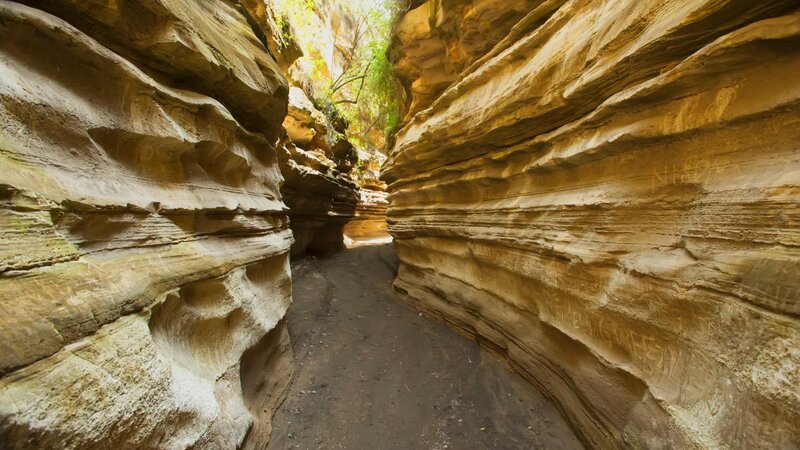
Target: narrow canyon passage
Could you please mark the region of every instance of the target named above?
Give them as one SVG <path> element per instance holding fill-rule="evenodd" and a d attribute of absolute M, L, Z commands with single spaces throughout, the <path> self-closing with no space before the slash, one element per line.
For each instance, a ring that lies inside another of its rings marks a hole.
<path fill-rule="evenodd" d="M 275 415 L 269 450 L 279 450 L 291 448 L 313 449 L 578 449 L 582 447 L 552 403 L 473 342 L 462 337 L 431 317 L 421 315 L 394 295 L 391 288 L 397 265 L 392 244 L 356 247 L 327 258 L 304 258 L 293 263 L 294 302 L 288 313 L 289 330 L 295 355 L 295 374 L 285 400 Z"/>
<path fill-rule="evenodd" d="M 0 450 L 172 450 L 395 449 L 800 450 L 800 0 L 0 0 Z"/>

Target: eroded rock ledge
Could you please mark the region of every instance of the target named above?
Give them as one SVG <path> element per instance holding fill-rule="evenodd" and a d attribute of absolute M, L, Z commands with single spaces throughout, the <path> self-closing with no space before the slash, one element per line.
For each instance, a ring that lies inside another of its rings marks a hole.
<path fill-rule="evenodd" d="M 354 218 L 359 196 L 358 187 L 350 175 L 355 154 L 352 146 L 344 137 L 336 137 L 336 142 L 330 143 L 336 132 L 328 129 L 326 118 L 313 104 L 302 89 L 291 86 L 289 100 L 289 110 L 283 125 L 288 137 L 279 144 L 279 160 L 281 170 L 286 180 L 282 190 L 286 202 L 290 209 L 291 228 L 295 239 L 291 254 L 316 253 L 327 253 L 341 249 L 343 245 L 343 230 L 348 221 Z"/>
<path fill-rule="evenodd" d="M 0 0 L 0 228 L 0 375 L 0 438 L 3 448 L 233 448 L 243 443 L 257 447 L 269 434 L 271 411 L 291 374 L 290 351 L 282 321 L 292 296 L 288 257 L 292 236 L 279 189 L 282 182 L 275 146 L 287 107 L 288 84 L 257 34 L 264 34 L 244 7 L 222 0 L 92 1 L 53 0 L 17 3 Z"/>
<path fill-rule="evenodd" d="M 511 22 L 494 22 L 493 49 L 451 54 L 459 37 L 470 32 L 469 11 L 485 3 L 477 0 L 455 7 L 445 0 L 424 2 L 401 18 L 395 51 L 399 71 L 408 78 L 410 116 L 384 169 L 390 192 L 389 224 L 402 264 L 394 287 L 412 303 L 433 313 L 508 359 L 509 363 L 559 403 L 587 445 L 593 448 L 794 448 L 800 440 L 800 225 L 800 77 L 800 15 L 797 1 L 623 0 L 526 2 L 527 14 L 503 3 Z M 411 60 L 422 51 L 435 63 L 413 71 Z M 430 30 L 447 23 L 442 33 Z"/>
<path fill-rule="evenodd" d="M 359 192 L 360 196 L 356 209 L 355 216 L 344 228 L 344 232 L 347 238 L 353 241 L 378 239 L 389 236 L 386 220 L 386 212 L 388 205 L 388 194 L 385 190 L 385 186 L 373 185 L 373 189 L 369 189 L 362 187 Z"/>

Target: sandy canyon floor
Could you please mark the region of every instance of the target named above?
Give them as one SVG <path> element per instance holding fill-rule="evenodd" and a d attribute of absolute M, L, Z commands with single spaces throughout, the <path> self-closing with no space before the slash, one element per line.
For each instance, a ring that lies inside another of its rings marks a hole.
<path fill-rule="evenodd" d="M 275 416 L 273 433 L 269 449 L 475 449 L 581 449 L 581 445 L 552 403 L 475 343 L 464 338 L 432 318 L 422 315 L 401 301 L 390 288 L 397 266 L 392 244 L 354 248 L 326 258 L 305 258 L 293 263 L 294 303 L 287 316 L 296 360 L 294 380 L 285 400 Z"/>

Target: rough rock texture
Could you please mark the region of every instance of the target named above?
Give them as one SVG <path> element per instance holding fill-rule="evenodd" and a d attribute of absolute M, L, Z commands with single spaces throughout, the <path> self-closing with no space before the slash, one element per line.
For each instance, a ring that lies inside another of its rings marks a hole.
<path fill-rule="evenodd" d="M 353 57 L 351 53 L 359 39 L 363 40 L 365 23 L 342 1 L 322 0 L 287 8 L 278 1 L 268 1 L 267 5 L 285 13 L 288 34 L 295 33 L 300 46 L 308 53 L 285 70 L 285 74 L 292 83 L 289 93 L 288 113 L 283 124 L 287 137 L 279 147 L 280 168 L 287 181 L 282 188 L 283 197 L 290 210 L 290 225 L 295 238 L 291 254 L 316 253 L 329 253 L 340 249 L 345 245 L 344 226 L 352 221 L 356 223 L 350 229 L 357 229 L 359 223 L 373 228 L 380 227 L 381 218 L 363 216 L 381 212 L 370 204 L 365 204 L 356 218 L 360 194 L 357 179 L 364 175 L 355 171 L 361 157 L 353 145 L 345 136 L 348 125 L 343 117 L 337 113 L 321 91 L 330 88 L 346 72 Z M 277 13 L 254 12 L 257 17 L 271 17 Z M 290 60 L 281 56 L 278 60 Z"/>
<path fill-rule="evenodd" d="M 287 84 L 277 64 L 265 49 L 238 4 L 222 0 L 203 2 L 196 0 L 157 0 L 145 2 L 123 0 L 110 4 L 81 0 L 25 0 L 22 1 L 64 19 L 103 46 L 129 61 L 156 80 L 175 88 L 190 90 L 212 98 L 224 104 L 229 113 L 248 130 L 264 133 L 270 141 L 278 137 L 280 131 L 278 127 L 286 113 Z"/>
<path fill-rule="evenodd" d="M 318 149 L 323 151 L 331 149 L 326 139 L 328 136 L 328 129 L 326 125 L 326 118 L 313 104 L 304 91 L 300 88 L 292 86 L 290 89 L 289 102 L 289 110 L 283 124 L 289 137 L 293 143 L 309 150 L 313 150 Z"/>
<path fill-rule="evenodd" d="M 800 441 L 800 123 L 800 15 L 797 1 L 781 0 L 573 0 L 564 4 L 545 23 L 504 28 L 510 37 L 473 63 L 429 108 L 416 114 L 401 130 L 384 172 L 390 191 L 389 223 L 402 264 L 395 285 L 413 304 L 433 312 L 500 354 L 559 403 L 588 446 L 596 448 L 798 448 Z M 443 49 L 434 59 L 449 60 Z M 399 36 L 401 46 L 415 44 Z"/>
<path fill-rule="evenodd" d="M 395 27 L 395 37 L 391 51 L 396 74 L 401 82 L 404 96 L 408 101 L 404 110 L 408 118 L 429 106 L 459 75 L 466 67 L 487 54 L 498 42 L 507 38 L 507 42 L 514 43 L 517 35 L 541 24 L 567 0 L 519 0 L 512 2 L 505 0 L 429 0 L 411 2 L 410 10 L 401 17 Z"/>
<path fill-rule="evenodd" d="M 347 223 L 344 229 L 345 236 L 352 241 L 377 239 L 389 236 L 386 218 L 386 213 L 388 205 L 387 199 L 388 195 L 385 191 L 362 188 L 359 191 L 360 197 L 355 212 L 355 217 Z"/>
<path fill-rule="evenodd" d="M 285 330 L 280 324 L 292 297 L 287 253 L 293 240 L 279 190 L 282 181 L 274 147 L 287 106 L 288 84 L 239 6 L 222 0 L 29 1 L 35 8 L 0 0 L 0 366 L 0 440 L 3 448 L 233 448 L 246 440 L 263 443 L 269 433 L 270 414 L 292 371 Z"/>
<path fill-rule="evenodd" d="M 271 55 L 285 73 L 294 62 L 304 54 L 290 31 L 290 23 L 279 21 L 275 5 L 275 0 L 238 0 L 245 9 L 244 13 L 257 36 L 267 47 Z"/>
<path fill-rule="evenodd" d="M 320 150 L 307 151 L 286 140 L 279 147 L 279 161 L 286 180 L 282 190 L 286 203 L 290 208 L 291 227 L 295 241 L 292 247 L 292 254 L 313 253 L 326 253 L 340 249 L 343 245 L 343 227 L 354 216 L 359 196 L 357 186 L 349 176 L 338 171 L 334 163 Z"/>
<path fill-rule="evenodd" d="M 349 62 L 352 58 L 353 44 L 359 34 L 364 32 L 363 26 L 346 6 L 347 0 L 316 0 L 288 8 L 280 8 L 288 3 L 284 0 L 265 0 L 287 13 L 287 27 L 291 33 L 296 35 L 299 46 L 306 51 L 309 58 L 292 67 L 287 75 L 297 86 L 313 83 L 311 78 L 321 78 L 333 81 L 348 69 Z M 293 15 L 292 10 L 296 13 L 303 9 L 308 9 L 309 14 Z"/>
<path fill-rule="evenodd" d="M 355 24 L 340 4 L 328 1 L 313 3 L 312 12 L 302 25 L 315 32 L 298 33 L 302 38 L 313 38 L 314 42 L 303 42 L 302 48 L 315 52 L 313 66 L 308 68 L 304 59 L 283 68 L 286 75 L 293 83 L 289 91 L 288 113 L 283 123 L 286 137 L 279 146 L 279 158 L 281 170 L 286 180 L 282 188 L 283 198 L 290 210 L 290 225 L 295 238 L 291 254 L 314 253 L 328 253 L 342 248 L 344 244 L 343 226 L 354 216 L 359 194 L 351 173 L 358 160 L 357 152 L 344 136 L 347 124 L 326 116 L 312 101 L 314 89 L 310 74 L 327 78 L 338 76 L 347 57 L 345 41 L 351 40 Z M 270 47 L 279 52 L 288 52 L 289 56 L 279 55 L 278 60 L 289 61 L 297 57 L 292 46 L 281 47 L 271 40 Z M 264 2 L 268 11 L 253 13 L 268 19 L 276 14 L 271 8 L 277 8 L 277 2 Z M 296 31 L 289 16 L 285 35 Z"/>
<path fill-rule="evenodd" d="M 314 0 L 315 21 L 318 27 L 318 32 L 315 36 L 315 46 L 319 51 L 325 63 L 321 68 L 333 79 L 345 71 L 349 61 L 353 55 L 351 54 L 353 42 L 356 36 L 357 28 L 356 19 L 350 15 L 343 6 L 343 2 L 331 0 Z"/>
<path fill-rule="evenodd" d="M 328 129 L 325 116 L 317 110 L 302 89 L 291 86 L 288 113 L 283 124 L 288 137 L 279 147 L 279 158 L 281 170 L 286 180 L 282 190 L 287 205 L 290 209 L 291 226 L 295 239 L 292 254 L 332 252 L 343 247 L 343 226 L 354 216 L 358 197 L 357 187 L 349 174 L 351 155 L 355 154 L 350 144 L 341 137 L 333 146 L 329 143 L 333 130 Z"/>

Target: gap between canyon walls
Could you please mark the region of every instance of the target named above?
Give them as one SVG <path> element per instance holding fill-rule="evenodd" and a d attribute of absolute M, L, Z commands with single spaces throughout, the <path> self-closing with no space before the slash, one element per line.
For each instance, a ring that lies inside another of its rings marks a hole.
<path fill-rule="evenodd" d="M 4 448 L 266 448 L 277 409 L 274 446 L 518 448 L 527 445 L 600 448 L 798 448 L 800 441 L 800 187 L 800 2 L 796 0 L 411 0 L 396 12 L 392 26 L 362 53 L 355 44 L 377 17 L 356 17 L 339 1 L 187 0 L 0 0 L 0 382 L 0 445 Z M 527 385 L 429 318 L 442 321 L 496 354 L 527 381 Z M 385 237 L 387 217 L 395 247 L 343 247 Z M 424 315 L 396 302 L 388 284 L 396 274 L 393 290 Z M 371 151 L 387 144 L 389 156 Z"/>

